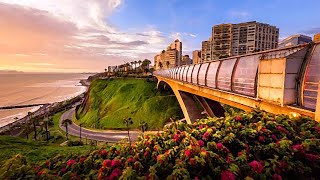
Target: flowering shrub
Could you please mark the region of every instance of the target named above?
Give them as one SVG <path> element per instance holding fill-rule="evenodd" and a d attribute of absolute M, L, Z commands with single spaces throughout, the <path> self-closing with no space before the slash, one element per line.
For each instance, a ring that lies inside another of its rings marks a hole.
<path fill-rule="evenodd" d="M 292 120 L 288 116 L 268 114 L 262 111 L 255 110 L 249 113 L 242 113 L 235 116 L 230 116 L 223 118 L 211 118 L 199 120 L 193 124 L 177 123 L 165 128 L 162 133 L 146 135 L 131 145 L 127 144 L 93 151 L 80 157 L 64 157 L 58 156 L 50 159 L 43 164 L 35 165 L 26 174 L 45 179 L 51 178 L 82 179 L 137 179 L 141 177 L 145 179 L 221 179 L 225 180 L 240 179 L 317 179 L 320 174 L 320 124 L 303 116 Z M 10 179 L 8 172 L 4 178 Z"/>

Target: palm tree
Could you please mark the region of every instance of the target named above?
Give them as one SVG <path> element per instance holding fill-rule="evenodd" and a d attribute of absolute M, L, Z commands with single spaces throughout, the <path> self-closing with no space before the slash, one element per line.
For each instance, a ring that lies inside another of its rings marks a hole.
<path fill-rule="evenodd" d="M 139 126 L 143 134 L 144 134 L 144 133 L 147 129 L 148 128 L 148 124 L 144 121 L 140 121 Z"/>
<path fill-rule="evenodd" d="M 142 61 L 140 60 L 138 61 L 139 67 L 139 69 L 141 69 L 141 65 Z"/>
<path fill-rule="evenodd" d="M 46 141 L 50 140 L 49 139 L 49 135 L 48 126 L 50 119 L 47 117 L 45 117 L 44 120 L 45 129 L 46 135 Z"/>
<path fill-rule="evenodd" d="M 72 120 L 68 119 L 64 119 L 62 122 L 62 124 L 66 129 L 66 138 L 68 141 L 68 125 L 71 125 L 72 124 Z"/>
<path fill-rule="evenodd" d="M 136 71 L 136 64 L 139 62 L 135 61 L 134 60 L 135 69 L 135 73 Z"/>
<path fill-rule="evenodd" d="M 131 118 L 130 117 L 128 118 L 124 118 L 123 122 L 127 128 L 129 142 L 131 145 L 131 139 L 130 138 L 129 131 L 129 129 L 130 131 L 129 126 L 133 124 L 133 122 Z"/>
<path fill-rule="evenodd" d="M 27 139 L 29 138 L 30 126 L 29 121 L 28 123 L 26 119 L 25 122 L 23 126 L 23 130 L 25 134 Z"/>
<path fill-rule="evenodd" d="M 142 62 L 142 66 L 145 71 L 146 74 L 149 70 L 149 66 L 151 63 L 151 61 L 147 59 L 146 59 Z"/>
<path fill-rule="evenodd" d="M 37 140 L 37 132 L 36 125 L 38 120 L 37 119 L 32 117 L 32 113 L 30 112 L 28 112 L 28 115 L 29 119 L 31 122 L 33 126 L 34 134 L 34 140 Z"/>

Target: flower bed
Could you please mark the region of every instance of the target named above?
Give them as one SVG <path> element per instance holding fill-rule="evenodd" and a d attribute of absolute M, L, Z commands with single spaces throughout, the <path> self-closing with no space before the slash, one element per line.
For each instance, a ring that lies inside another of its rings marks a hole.
<path fill-rule="evenodd" d="M 32 168 L 15 177 L 31 177 L 54 178 L 81 179 L 85 178 L 102 179 L 140 179 L 166 179 L 231 179 L 296 179 L 317 178 L 320 174 L 320 124 L 314 121 L 303 117 L 291 119 L 283 115 L 274 115 L 256 110 L 249 113 L 242 113 L 224 118 L 212 118 L 200 120 L 191 125 L 180 123 L 174 124 L 164 130 L 162 134 L 148 135 L 142 137 L 132 145 L 125 144 L 120 147 L 109 147 L 105 149 L 95 150 L 89 154 L 78 157 L 55 157 L 38 166 L 33 165 Z"/>

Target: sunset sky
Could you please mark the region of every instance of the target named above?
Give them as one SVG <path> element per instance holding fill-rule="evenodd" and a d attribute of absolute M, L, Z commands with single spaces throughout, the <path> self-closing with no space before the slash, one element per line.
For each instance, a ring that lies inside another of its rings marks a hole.
<path fill-rule="evenodd" d="M 226 0 L 222 1 L 218 0 L 0 0 L 0 70 L 16 70 L 30 72 L 93 72 L 102 71 L 106 66 L 147 58 L 153 61 L 154 55 L 164 49 L 173 40 L 179 38 L 183 43 L 183 54 L 190 54 L 191 50 L 200 49 L 201 40 L 207 40 L 211 33 L 211 27 L 216 24 L 225 23 L 235 23 L 254 20 L 274 25 L 280 28 L 280 37 L 284 38 L 293 34 L 302 33 L 311 36 L 320 30 L 320 14 L 319 10 L 320 0 L 271 0 L 267 1 L 253 0 Z"/>

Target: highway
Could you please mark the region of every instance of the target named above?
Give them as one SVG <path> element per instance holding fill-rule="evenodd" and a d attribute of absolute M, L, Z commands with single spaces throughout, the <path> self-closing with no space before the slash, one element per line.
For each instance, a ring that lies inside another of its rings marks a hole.
<path fill-rule="evenodd" d="M 116 131 L 114 130 L 96 131 L 83 128 L 81 130 L 81 135 L 83 139 L 87 138 L 88 139 L 100 141 L 111 142 L 117 142 L 125 138 L 128 138 L 127 131 Z M 68 119 L 72 120 L 73 115 L 75 112 L 75 108 L 72 108 L 64 113 L 61 117 L 60 119 L 59 126 L 63 131 L 66 131 L 66 128 L 61 124 L 64 119 Z M 68 125 L 68 133 L 74 136 L 80 137 L 80 127 L 73 123 L 70 125 Z M 140 133 L 142 132 L 136 131 L 130 131 L 130 135 L 131 141 L 135 141 Z"/>

